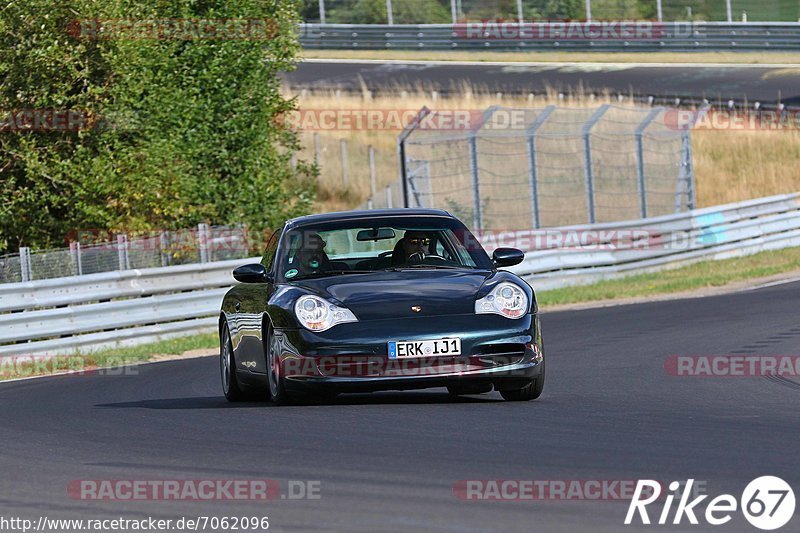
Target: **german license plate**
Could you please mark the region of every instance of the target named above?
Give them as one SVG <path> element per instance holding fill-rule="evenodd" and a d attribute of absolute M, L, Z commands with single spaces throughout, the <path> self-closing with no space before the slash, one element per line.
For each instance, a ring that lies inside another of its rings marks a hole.
<path fill-rule="evenodd" d="M 388 346 L 389 359 L 394 359 L 422 357 L 456 356 L 461 354 L 461 342 L 460 338 L 446 338 L 444 339 L 413 341 L 389 341 Z"/>

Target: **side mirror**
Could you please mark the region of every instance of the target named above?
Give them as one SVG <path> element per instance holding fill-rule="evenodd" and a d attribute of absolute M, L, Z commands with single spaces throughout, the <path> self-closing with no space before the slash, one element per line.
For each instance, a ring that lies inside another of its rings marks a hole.
<path fill-rule="evenodd" d="M 524 252 L 518 249 L 512 248 L 497 248 L 493 253 L 492 259 L 495 266 L 498 267 L 507 267 L 516 265 L 520 263 L 524 260 Z"/>
<path fill-rule="evenodd" d="M 259 263 L 249 264 L 238 267 L 233 272 L 233 277 L 238 281 L 244 283 L 263 283 L 268 281 L 268 276 L 265 267 Z"/>

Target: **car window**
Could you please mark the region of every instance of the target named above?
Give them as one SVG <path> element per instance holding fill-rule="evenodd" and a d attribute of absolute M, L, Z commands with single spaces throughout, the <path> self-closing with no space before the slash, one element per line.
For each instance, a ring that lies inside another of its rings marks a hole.
<path fill-rule="evenodd" d="M 262 264 L 266 268 L 267 272 L 271 272 L 273 268 L 276 253 L 279 241 L 279 237 L 282 231 L 275 231 L 270 238 L 266 246 L 264 254 L 262 258 Z"/>
<path fill-rule="evenodd" d="M 278 276 L 288 280 L 326 274 L 326 272 L 346 273 L 351 272 L 371 272 L 396 268 L 492 268 L 487 256 L 474 237 L 457 220 L 449 219 L 416 220 L 400 217 L 371 221 L 357 220 L 304 226 L 290 230 L 287 235 L 278 271 Z"/>

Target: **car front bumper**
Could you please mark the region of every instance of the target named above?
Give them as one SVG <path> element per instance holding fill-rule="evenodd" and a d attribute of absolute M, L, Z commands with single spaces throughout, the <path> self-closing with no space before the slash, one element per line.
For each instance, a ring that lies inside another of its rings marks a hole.
<path fill-rule="evenodd" d="M 541 374 L 544 355 L 538 314 L 529 314 L 518 319 L 510 319 L 496 315 L 466 315 L 406 318 L 395 320 L 380 320 L 340 325 L 320 333 L 299 329 L 278 331 L 281 348 L 281 374 L 287 389 L 300 392 L 312 388 L 331 389 L 344 392 L 354 391 L 399 390 L 458 385 L 492 384 L 496 390 L 519 388 Z M 461 338 L 462 354 L 458 356 L 388 359 L 388 342 L 449 338 Z"/>

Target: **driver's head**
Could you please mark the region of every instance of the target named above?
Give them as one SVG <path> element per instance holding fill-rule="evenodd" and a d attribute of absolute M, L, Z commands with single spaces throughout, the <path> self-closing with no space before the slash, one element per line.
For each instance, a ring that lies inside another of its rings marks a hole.
<path fill-rule="evenodd" d="M 402 242 L 402 247 L 404 255 L 406 259 L 416 253 L 422 252 L 428 255 L 429 251 L 430 238 L 427 233 L 413 230 L 408 230 L 404 235 Z"/>

